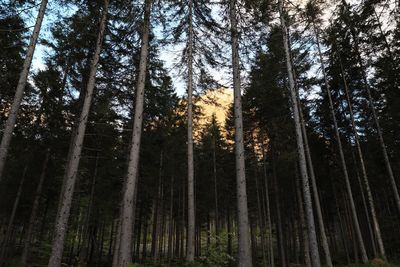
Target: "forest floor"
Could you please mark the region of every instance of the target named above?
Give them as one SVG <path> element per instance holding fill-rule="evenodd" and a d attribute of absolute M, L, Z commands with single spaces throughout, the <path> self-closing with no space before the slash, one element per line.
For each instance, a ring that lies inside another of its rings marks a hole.
<path fill-rule="evenodd" d="M 194 262 L 193 264 L 189 264 L 182 262 L 173 262 L 169 263 L 160 263 L 158 264 L 150 263 L 142 265 L 136 264 L 131 265 L 130 267 L 227 267 L 236 266 L 236 264 L 229 263 L 225 264 L 217 265 L 211 265 L 199 262 Z M 369 264 L 361 264 L 339 265 L 333 265 L 336 267 L 400 267 L 400 263 L 393 263 L 379 264 L 379 265 L 371 263 L 367 263 Z M 301 265 L 294 265 L 297 267 L 297 266 L 302 267 Z M 256 265 L 254 266 L 259 266 L 261 267 L 263 265 Z M 290 264 L 289 267 L 291 266 Z"/>

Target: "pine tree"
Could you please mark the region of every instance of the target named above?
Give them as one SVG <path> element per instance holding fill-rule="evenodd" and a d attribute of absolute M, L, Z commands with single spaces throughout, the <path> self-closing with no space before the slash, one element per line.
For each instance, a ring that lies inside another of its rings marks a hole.
<path fill-rule="evenodd" d="M 234 100 L 235 132 L 235 149 L 236 171 L 237 200 L 238 210 L 238 221 L 239 243 L 239 266 L 252 266 L 252 256 L 249 232 L 249 221 L 246 185 L 244 150 L 243 127 L 241 95 L 240 65 L 237 20 L 237 6 L 236 8 L 237 1 L 233 0 L 229 0 L 229 7 L 230 27 L 231 35 L 232 62 L 233 74 Z"/>
<path fill-rule="evenodd" d="M 135 202 L 134 198 L 136 190 L 139 165 L 139 157 L 142 128 L 143 114 L 144 91 L 147 69 L 147 64 L 149 48 L 150 20 L 152 1 L 150 0 L 145 0 L 144 11 L 144 17 L 142 29 L 142 33 L 140 55 L 139 70 L 136 88 L 136 96 L 135 113 L 131 146 L 128 165 L 128 169 L 124 187 L 121 212 L 120 217 L 120 232 L 119 249 L 118 254 L 113 256 L 117 258 L 117 266 L 127 266 L 131 263 L 132 251 L 132 227 L 134 219 L 133 214 L 134 205 L 132 204 Z"/>
<path fill-rule="evenodd" d="M 17 118 L 18 113 L 24 93 L 25 87 L 27 83 L 28 76 L 31 65 L 34 52 L 41 28 L 42 23 L 45 13 L 47 5 L 48 0 L 42 0 L 40 6 L 35 25 L 30 40 L 27 52 L 22 69 L 20 75 L 14 98 L 13 103 L 6 122 L 3 133 L 0 146 L 0 181 L 1 181 L 8 152 L 13 132 Z"/>
<path fill-rule="evenodd" d="M 95 81 L 98 61 L 100 56 L 104 33 L 106 26 L 109 1 L 105 0 L 97 39 L 95 52 L 91 64 L 90 73 L 83 104 L 82 109 L 71 144 L 72 144 L 64 177 L 64 181 L 61 193 L 60 203 L 56 223 L 56 227 L 51 255 L 48 266 L 57 266 L 61 264 L 64 245 L 64 241 L 71 207 L 72 198 L 76 181 L 86 127 L 89 115 L 90 108 L 94 93 Z"/>

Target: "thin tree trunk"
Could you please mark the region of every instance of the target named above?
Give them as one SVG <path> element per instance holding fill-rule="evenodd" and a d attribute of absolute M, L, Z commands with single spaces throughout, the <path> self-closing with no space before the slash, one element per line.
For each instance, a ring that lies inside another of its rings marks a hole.
<path fill-rule="evenodd" d="M 193 154 L 193 105 L 192 101 L 193 85 L 193 0 L 189 0 L 189 18 L 188 55 L 188 82 L 187 86 L 188 94 L 188 111 L 187 118 L 188 126 L 187 131 L 188 167 L 188 224 L 187 247 L 187 251 L 186 260 L 191 263 L 194 259 L 195 251 L 195 228 L 194 185 L 194 177 Z"/>
<path fill-rule="evenodd" d="M 213 135 L 213 168 L 214 188 L 215 208 L 215 227 L 216 243 L 217 247 L 219 244 L 219 222 L 218 203 L 218 192 L 217 173 L 216 154 L 216 147 L 215 132 Z"/>
<path fill-rule="evenodd" d="M 64 177 L 64 185 L 62 198 L 60 200 L 59 210 L 56 221 L 55 232 L 51 255 L 48 265 L 50 267 L 58 267 L 61 263 L 64 246 L 64 242 L 71 206 L 72 200 L 81 154 L 89 112 L 94 93 L 95 82 L 97 67 L 101 51 L 104 33 L 106 25 L 106 21 L 108 10 L 109 0 L 104 0 L 104 4 L 98 37 L 97 39 L 95 52 L 91 63 L 89 79 L 83 105 L 78 124 L 76 134 L 74 137 L 74 142 L 72 147 Z"/>
<path fill-rule="evenodd" d="M 7 229 L 6 232 L 1 250 L 0 259 L 0 263 L 1 267 L 4 264 L 9 241 L 11 236 L 14 223 L 14 221 L 16 213 L 19 203 L 22 192 L 24 182 L 26 177 L 26 173 L 29 165 L 25 165 L 22 176 L 20 181 L 15 199 L 10 217 L 8 223 Z"/>
<path fill-rule="evenodd" d="M 173 255 L 173 250 L 172 246 L 173 242 L 173 229 L 174 223 L 173 216 L 173 212 L 174 204 L 173 206 L 174 194 L 174 176 L 171 176 L 170 196 L 170 200 L 169 219 L 169 223 L 168 242 L 168 259 L 171 259 Z"/>
<path fill-rule="evenodd" d="M 352 105 L 349 94 L 349 90 L 347 82 L 345 77 L 343 67 L 340 59 L 341 73 L 344 85 L 346 97 L 347 102 L 350 116 L 351 124 L 355 139 L 356 143 L 357 150 L 361 167 L 363 180 L 367 194 L 367 197 L 372 218 L 373 225 L 378 245 L 380 255 L 386 262 L 387 260 L 385 250 L 382 239 L 381 232 L 375 209 L 375 204 L 372 193 L 369 183 L 368 177 L 365 165 L 363 153 L 361 148 L 360 141 L 356 126 L 355 121 Z M 373 236 L 371 236 L 372 241 L 373 243 Z"/>
<path fill-rule="evenodd" d="M 112 220 L 110 230 L 109 244 L 108 248 L 107 259 L 108 261 L 112 261 L 111 254 L 112 256 L 112 252 L 114 241 L 114 235 L 115 221 L 117 220 L 113 219 Z"/>
<path fill-rule="evenodd" d="M 83 236 L 83 244 L 80 250 L 79 255 L 80 264 L 83 265 L 87 259 L 87 255 L 88 249 L 86 248 L 90 245 L 88 244 L 89 240 L 89 225 L 92 211 L 92 207 L 94 199 L 95 190 L 97 174 L 98 170 L 98 164 L 99 156 L 97 152 L 95 163 L 95 167 L 94 171 L 93 176 L 90 193 L 89 201 L 86 213 L 85 223 L 84 223 L 82 232 Z"/>
<path fill-rule="evenodd" d="M 259 190 L 260 190 L 261 187 L 259 187 L 257 171 L 255 170 L 256 193 L 257 199 L 257 203 L 258 219 L 261 236 L 261 243 L 262 251 L 263 263 L 265 266 L 267 262 L 266 257 L 266 253 L 265 234 L 265 230 L 264 219 L 262 211 L 261 199 Z"/>
<path fill-rule="evenodd" d="M 267 221 L 269 232 L 268 238 L 269 242 L 269 258 L 270 256 L 269 265 L 270 267 L 274 267 L 274 253 L 273 242 L 272 233 L 273 235 L 272 229 L 271 212 L 270 208 L 269 189 L 267 175 L 266 163 L 266 159 L 265 150 L 263 153 L 263 169 L 264 175 L 265 191 L 266 205 Z"/>
<path fill-rule="evenodd" d="M 50 154 L 50 149 L 47 149 L 45 157 L 43 163 L 41 172 L 35 194 L 32 208 L 29 220 L 28 227 L 25 238 L 23 251 L 22 253 L 21 260 L 21 264 L 22 266 L 26 266 L 29 255 L 31 242 L 32 242 L 32 236 L 37 215 L 40 199 L 42 193 L 43 185 L 47 172 L 48 160 L 49 162 Z"/>
<path fill-rule="evenodd" d="M 334 109 L 330 88 L 326 72 L 325 71 L 325 66 L 320 47 L 318 31 L 317 30 L 315 23 L 313 23 L 313 28 L 316 39 L 317 48 L 322 71 L 324 77 L 324 81 L 326 89 L 329 102 L 329 108 L 333 121 L 335 134 L 337 141 L 341 165 L 343 173 L 345 180 L 346 188 L 348 195 L 350 203 L 351 213 L 354 225 L 354 226 L 360 249 L 363 264 L 368 262 L 368 258 L 365 247 L 360 227 L 358 218 L 351 187 L 350 183 L 346 164 L 344 154 L 337 122 Z"/>
<path fill-rule="evenodd" d="M 146 259 L 147 255 L 147 245 L 148 229 L 148 221 L 146 220 L 144 225 L 143 234 L 143 238 L 142 255 L 142 261 L 143 263 Z"/>
<path fill-rule="evenodd" d="M 330 175 L 330 180 L 332 187 L 333 194 L 335 202 L 336 209 L 337 215 L 338 213 L 339 225 L 341 234 L 341 238 L 342 244 L 346 254 L 347 264 L 350 264 L 350 259 L 348 245 L 347 247 L 348 244 L 345 239 L 346 236 L 344 227 L 343 226 L 343 220 L 341 214 L 340 206 L 339 201 L 336 190 L 336 187 L 334 182 L 331 176 Z"/>
<path fill-rule="evenodd" d="M 303 202 L 303 198 L 301 193 L 299 179 L 297 174 L 296 177 L 296 188 L 297 196 L 299 207 L 299 211 L 300 223 L 303 240 L 304 260 L 305 266 L 307 267 L 311 267 L 310 253 L 308 236 L 307 231 L 307 229 L 305 223 L 304 209 Z"/>
<path fill-rule="evenodd" d="M 239 49 L 239 33 L 237 27 L 237 15 L 236 6 L 237 0 L 230 0 L 229 5 L 230 12 L 229 12 L 231 28 L 231 40 L 232 58 L 233 76 L 234 98 L 235 133 L 235 148 L 236 170 L 237 201 L 238 213 L 238 228 L 239 248 L 238 263 L 239 267 L 252 267 L 252 256 L 249 232 L 249 223 L 248 208 L 246 186 L 245 163 L 243 132 L 243 122 L 242 113 L 241 92 L 240 66 Z"/>
<path fill-rule="evenodd" d="M 139 157 L 143 116 L 144 93 L 147 65 L 147 60 L 149 49 L 150 18 L 152 1 L 150 0 L 145 0 L 144 7 L 144 19 L 142 33 L 141 49 L 140 54 L 139 71 L 136 89 L 136 100 L 133 130 L 132 137 L 132 144 L 129 159 L 128 170 L 126 178 L 122 204 L 121 223 L 121 233 L 118 266 L 126 267 L 132 261 L 132 235 L 134 218 L 133 214 L 134 206 L 134 196 L 136 191 L 139 162 Z"/>
<path fill-rule="evenodd" d="M 147 218 L 143 216 L 143 202 L 140 202 L 139 212 L 138 223 L 137 228 L 135 241 L 136 245 L 134 249 L 133 248 L 134 254 L 134 259 L 138 260 L 139 258 L 140 260 L 140 245 L 142 241 L 141 236 L 143 223 L 143 219 Z"/>
<path fill-rule="evenodd" d="M 286 267 L 286 255 L 284 245 L 284 240 L 281 214 L 280 197 L 278 184 L 276 171 L 275 164 L 275 158 L 273 158 L 272 166 L 273 170 L 272 169 L 273 175 L 273 185 L 275 193 L 275 197 L 276 215 L 276 220 L 278 236 L 278 240 L 277 244 L 278 246 L 280 263 L 280 267 Z"/>
<path fill-rule="evenodd" d="M 118 261 L 119 257 L 118 257 L 120 249 L 120 247 L 121 241 L 120 243 L 121 235 L 121 220 L 119 219 L 117 219 L 116 230 L 115 240 L 113 249 L 113 253 L 112 266 L 114 267 L 118 267 Z M 122 213 L 122 206 L 121 208 L 120 207 Z"/>
<path fill-rule="evenodd" d="M 312 203 L 307 169 L 303 139 L 298 105 L 294 75 L 289 46 L 289 36 L 286 24 L 282 0 L 278 1 L 280 16 L 280 18 L 283 36 L 283 43 L 285 51 L 287 69 L 288 73 L 290 92 L 291 101 L 293 108 L 292 108 L 294 119 L 298 154 L 300 171 L 301 176 L 306 218 L 309 238 L 311 258 L 313 267 L 318 267 L 321 265 L 319 256 L 317 239 L 316 234 Z"/>
<path fill-rule="evenodd" d="M 42 23 L 47 5 L 48 0 L 42 0 L 40 6 L 36 21 L 30 40 L 26 56 L 19 79 L 14 98 L 13 103 L 6 122 L 4 127 L 2 139 L 0 145 L 0 181 L 1 181 L 8 153 L 8 150 L 11 142 L 12 136 L 20 106 L 22 101 L 28 77 L 29 71 L 31 65 L 34 52 L 41 28 Z"/>
<path fill-rule="evenodd" d="M 312 189 L 317 216 L 321 237 L 321 241 L 324 252 L 326 264 L 329 267 L 333 267 L 328 241 L 326 234 L 325 225 L 324 221 L 321 207 L 319 194 L 312 160 L 311 155 L 305 123 L 298 91 L 297 92 L 297 100 L 299 104 L 299 112 L 302 131 L 304 143 L 305 152 L 307 160 L 307 163 L 309 171 Z"/>

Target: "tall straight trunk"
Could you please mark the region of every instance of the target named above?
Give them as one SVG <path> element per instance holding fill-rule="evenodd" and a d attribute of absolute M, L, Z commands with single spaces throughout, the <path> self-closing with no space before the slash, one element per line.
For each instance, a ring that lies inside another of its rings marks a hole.
<path fill-rule="evenodd" d="M 373 252 L 374 256 L 376 257 L 378 256 L 376 247 L 376 243 L 373 229 L 372 228 L 369 211 L 368 210 L 368 205 L 365 196 L 362 182 L 360 176 L 357 166 L 356 160 L 353 152 L 352 150 L 352 154 L 353 160 L 355 164 L 355 169 L 357 181 L 361 192 L 361 197 L 365 214 L 366 214 L 366 222 L 369 234 L 370 234 L 371 241 L 371 245 Z"/>
<path fill-rule="evenodd" d="M 304 262 L 306 267 L 311 267 L 310 253 L 308 236 L 307 233 L 307 229 L 305 223 L 304 208 L 303 203 L 303 199 L 300 188 L 300 184 L 299 179 L 297 174 L 296 177 L 296 189 L 299 208 L 299 212 L 300 222 L 301 229 L 303 242 Z"/>
<path fill-rule="evenodd" d="M 193 0 L 189 0 L 189 25 L 188 48 L 188 79 L 187 90 L 188 96 L 187 125 L 188 123 L 187 132 L 187 142 L 188 176 L 188 220 L 187 251 L 186 260 L 191 263 L 194 259 L 195 251 L 195 216 L 194 185 L 194 176 L 193 153 L 193 105 L 192 101 L 193 85 Z"/>
<path fill-rule="evenodd" d="M 148 222 L 146 219 L 145 222 L 143 232 L 143 239 L 142 254 L 142 258 L 141 262 L 145 262 L 147 255 L 147 245 L 148 229 Z"/>
<path fill-rule="evenodd" d="M 353 196 L 348 174 L 348 172 L 343 150 L 343 148 L 341 140 L 337 122 L 333 104 L 330 88 L 326 72 L 325 71 L 325 66 L 320 46 L 319 39 L 319 35 L 315 23 L 313 23 L 313 28 L 318 51 L 319 58 L 321 66 L 328 98 L 329 102 L 329 109 L 332 117 L 334 129 L 338 147 L 341 165 L 343 173 L 345 179 L 346 189 L 349 197 L 351 214 L 353 220 L 355 233 L 357 237 L 360 249 L 362 262 L 367 264 L 368 259 L 362 235 Z"/>
<path fill-rule="evenodd" d="M 116 221 L 115 219 L 112 219 L 110 230 L 109 243 L 108 248 L 107 259 L 109 262 L 112 261 L 111 254 L 112 256 L 112 251 L 115 237 L 114 239 L 115 220 Z"/>
<path fill-rule="evenodd" d="M 89 245 L 89 226 L 94 198 L 96 182 L 98 169 L 98 164 L 99 156 L 97 152 L 95 163 L 95 167 L 92 180 L 90 194 L 88 206 L 86 212 L 86 216 L 82 231 L 83 244 L 79 252 L 79 258 L 80 264 L 84 265 L 84 264 L 87 259 L 88 250 L 87 248 Z"/>
<path fill-rule="evenodd" d="M 273 179 L 273 186 L 275 193 L 275 197 L 276 217 L 276 221 L 278 238 L 277 242 L 278 248 L 279 253 L 280 267 L 286 267 L 286 254 L 284 246 L 284 241 L 281 211 L 280 198 L 279 190 L 276 171 L 275 162 L 275 156 L 273 159 L 272 165 L 273 171 L 272 169 Z"/>
<path fill-rule="evenodd" d="M 265 152 L 264 150 L 263 157 L 263 172 L 264 174 L 265 192 L 266 212 L 268 229 L 269 229 L 268 241 L 269 251 L 269 266 L 274 267 L 274 250 L 273 245 L 272 230 L 271 211 L 270 206 L 269 189 L 267 176 L 266 161 L 266 157 Z"/>
<path fill-rule="evenodd" d="M 317 239 L 316 234 L 312 203 L 306 161 L 301 124 L 300 120 L 296 89 L 294 76 L 294 72 L 291 59 L 291 55 L 289 45 L 289 33 L 286 24 L 284 10 L 282 0 L 278 1 L 281 25 L 283 34 L 283 43 L 285 52 L 287 69 L 288 73 L 290 91 L 290 95 L 295 126 L 297 149 L 302 185 L 303 195 L 305 207 L 305 215 L 307 223 L 307 227 L 309 238 L 311 259 L 313 267 L 318 267 L 321 265 L 319 256 Z"/>
<path fill-rule="evenodd" d="M 366 70 L 361 57 L 359 46 L 359 41 L 357 33 L 353 27 L 351 27 L 351 32 L 354 39 L 355 48 L 357 56 L 357 59 L 361 69 L 363 82 L 366 90 L 369 104 L 378 135 L 380 145 L 384 159 L 385 164 L 389 177 L 389 178 L 394 195 L 397 209 L 400 214 L 400 197 L 390 161 L 385 143 L 382 132 L 378 116 L 377 116 L 373 98 L 371 92 L 369 84 L 367 79 L 367 75 Z M 342 0 L 343 4 L 347 7 L 347 4 L 345 0 Z"/>
<path fill-rule="evenodd" d="M 141 233 L 142 229 L 143 213 L 143 202 L 140 202 L 138 221 L 136 236 L 135 241 L 136 245 L 134 249 L 133 248 L 134 253 L 134 257 L 135 259 L 139 259 L 140 251 Z"/>
<path fill-rule="evenodd" d="M 381 234 L 380 226 L 377 217 L 375 208 L 375 204 L 370 186 L 366 169 L 364 159 L 363 153 L 361 147 L 360 141 L 355 122 L 354 114 L 350 98 L 348 85 L 346 79 L 341 61 L 340 60 L 341 74 L 344 85 L 346 98 L 349 112 L 350 116 L 351 124 L 354 136 L 360 164 L 364 183 L 370 210 L 371 213 L 374 230 L 376 237 L 380 256 L 386 261 L 386 255 Z M 371 236 L 372 241 L 373 243 L 373 236 Z"/>
<path fill-rule="evenodd" d="M 346 254 L 347 264 L 350 264 L 350 259 L 348 246 L 348 242 L 345 240 L 347 236 L 345 232 L 345 228 L 343 226 L 343 221 L 341 213 L 340 205 L 336 190 L 336 186 L 331 176 L 329 176 L 332 187 L 333 197 L 335 202 L 336 212 L 337 215 L 339 220 L 339 225 L 340 229 L 341 237 L 342 244 Z"/>
<path fill-rule="evenodd" d="M 214 186 L 214 190 L 215 210 L 215 226 L 216 242 L 217 247 L 219 244 L 219 222 L 218 203 L 218 192 L 217 173 L 216 153 L 216 145 L 215 134 L 213 137 L 213 170 Z"/>
<path fill-rule="evenodd" d="M 4 127 L 2 139 L 0 145 L 0 181 L 1 181 L 8 153 L 8 150 L 11 142 L 12 136 L 20 106 L 22 101 L 28 77 L 29 71 L 31 65 L 34 52 L 41 28 L 42 23 L 47 5 L 48 0 L 42 0 L 40 6 L 36 21 L 30 40 L 27 52 L 22 69 L 20 75 L 14 98 L 7 120 Z"/>
<path fill-rule="evenodd" d="M 180 229 L 180 257 L 183 258 L 184 258 L 185 252 L 185 232 L 187 232 L 185 228 L 185 216 L 186 204 L 185 206 L 186 194 L 185 185 L 186 184 L 182 183 L 182 199 L 183 199 L 182 203 L 181 212 L 182 212 Z M 194 237 L 193 238 L 194 240 Z"/>
<path fill-rule="evenodd" d="M 107 17 L 109 2 L 109 0 L 104 0 L 104 4 L 100 26 L 96 44 L 95 52 L 91 64 L 89 78 L 82 108 L 74 138 L 68 159 L 67 167 L 64 176 L 64 183 L 57 216 L 51 256 L 48 265 L 50 267 L 55 267 L 60 266 L 64 247 L 64 241 L 68 223 L 72 200 L 82 149 L 89 112 L 94 92 L 96 74 L 98 61 L 100 56 Z"/>
<path fill-rule="evenodd" d="M 14 221 L 16 213 L 19 203 L 22 192 L 23 186 L 25 180 L 28 167 L 28 165 L 25 165 L 21 179 L 18 187 L 17 194 L 15 198 L 10 217 L 8 223 L 6 231 L 1 249 L 0 256 L 0 264 L 2 267 L 5 261 L 6 255 L 6 254 L 8 247 L 8 243 L 12 235 L 12 231 L 14 223 Z"/>
<path fill-rule="evenodd" d="M 237 27 L 237 15 L 236 6 L 237 0 L 230 0 L 229 5 L 230 13 L 229 11 L 230 21 L 232 58 L 233 76 L 234 98 L 235 133 L 235 149 L 236 171 L 237 200 L 238 214 L 239 260 L 239 267 L 245 266 L 250 267 L 252 266 L 252 256 L 249 232 L 249 223 L 248 208 L 246 186 L 245 163 L 243 132 L 243 122 L 242 113 L 241 92 L 240 66 L 239 51 L 239 33 Z"/>
<path fill-rule="evenodd" d="M 326 264 L 329 267 L 333 267 L 330 250 L 326 233 L 320 201 L 319 193 L 315 175 L 314 168 L 311 155 L 305 123 L 298 91 L 297 92 L 297 100 L 299 104 L 299 112 L 302 131 L 304 143 L 305 152 L 307 160 L 307 164 L 308 166 L 314 200 L 315 207 L 321 236 L 321 241 L 324 252 Z"/>
<path fill-rule="evenodd" d="M 150 0 L 145 0 L 144 5 L 144 19 L 142 31 L 141 49 L 140 54 L 139 71 L 136 89 L 136 100 L 133 130 L 132 135 L 132 144 L 130 152 L 127 175 L 126 177 L 122 203 L 122 211 L 120 216 L 121 220 L 121 231 L 119 255 L 114 255 L 118 257 L 118 266 L 125 267 L 132 262 L 132 237 L 134 218 L 133 214 L 134 206 L 134 197 L 137 185 L 137 179 L 139 167 L 139 156 L 141 139 L 143 115 L 145 79 L 146 79 L 147 61 L 149 49 L 150 18 L 152 1 Z"/>
<path fill-rule="evenodd" d="M 152 212 L 153 212 L 152 217 L 152 231 L 151 250 L 151 254 L 154 260 L 155 259 L 157 258 L 157 241 L 159 233 L 159 229 L 158 225 L 159 219 L 159 208 L 161 189 L 161 177 L 159 176 L 157 180 L 157 192 L 155 197 L 153 201 L 153 205 Z M 161 171 L 161 168 L 162 156 L 160 156 L 160 165 L 159 167 Z"/>
<path fill-rule="evenodd" d="M 32 236 L 37 215 L 40 199 L 42 192 L 44 181 L 46 176 L 48 163 L 50 156 L 50 149 L 47 149 L 45 157 L 43 161 L 42 168 L 38 183 L 34 197 L 33 204 L 29 220 L 28 227 L 25 237 L 24 246 L 21 258 L 21 264 L 22 266 L 26 266 L 29 255 L 31 242 L 32 242 Z"/>
<path fill-rule="evenodd" d="M 173 255 L 173 250 L 172 246 L 173 242 L 173 228 L 174 224 L 173 213 L 174 204 L 173 206 L 174 194 L 174 176 L 171 176 L 170 196 L 169 218 L 169 222 L 168 239 L 168 259 L 171 259 Z"/>
<path fill-rule="evenodd" d="M 256 193 L 257 199 L 258 222 L 259 222 L 260 235 L 263 261 L 264 265 L 267 263 L 266 257 L 266 253 L 265 234 L 265 222 L 264 217 L 262 211 L 261 198 L 259 190 L 260 190 L 258 179 L 257 170 L 255 170 Z"/>
<path fill-rule="evenodd" d="M 113 252 L 112 267 L 118 267 L 118 258 L 120 247 L 121 241 L 120 243 L 121 233 L 121 220 L 119 219 L 117 219 L 116 230 L 115 240 L 113 248 Z M 120 210 L 122 210 L 122 207 L 120 207 Z"/>

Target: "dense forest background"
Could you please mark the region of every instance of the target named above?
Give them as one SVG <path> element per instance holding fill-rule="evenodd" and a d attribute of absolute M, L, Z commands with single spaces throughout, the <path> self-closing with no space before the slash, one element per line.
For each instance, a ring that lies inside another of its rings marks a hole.
<path fill-rule="evenodd" d="M 121 266 L 281 266 L 340 266 L 353 264 L 396 265 L 400 260 L 400 199 L 398 189 L 400 167 L 400 2 L 393 0 L 311 0 L 307 1 L 231 0 L 143 0 L 0 0 L 0 266 Z"/>

